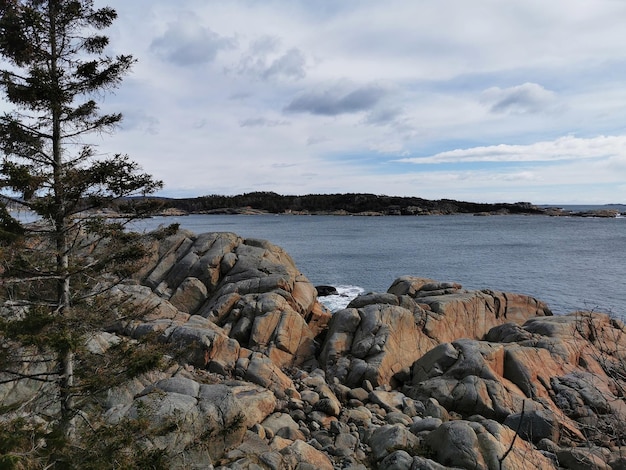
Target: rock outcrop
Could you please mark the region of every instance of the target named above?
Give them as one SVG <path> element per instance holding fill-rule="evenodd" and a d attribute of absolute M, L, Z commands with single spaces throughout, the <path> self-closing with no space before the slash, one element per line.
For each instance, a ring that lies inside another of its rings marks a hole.
<path fill-rule="evenodd" d="M 282 249 L 270 243 L 226 233 L 193 234 L 182 231 L 164 238 L 151 238 L 153 254 L 133 281 L 110 291 L 119 312 L 119 322 L 107 332 L 95 332 L 87 346 L 96 355 L 119 343 L 146 340 L 162 342 L 171 356 L 168 368 L 145 374 L 108 391 L 99 403 L 101 414 L 110 425 L 140 418 L 150 423 L 137 445 L 167 453 L 171 468 L 299 469 L 365 468 L 404 469 L 536 469 L 623 468 L 626 461 L 626 327 L 610 315 L 585 312 L 553 317 L 545 304 L 525 295 L 490 291 L 466 291 L 459 284 L 406 276 L 397 279 L 386 293 L 371 293 L 355 298 L 347 308 L 332 314 L 318 302 L 316 290 Z M 10 406 L 42 391 L 28 382 L 19 390 L 0 384 L 0 399 Z"/>
<path fill-rule="evenodd" d="M 331 314 L 317 299 L 315 288 L 298 270 L 293 261 L 284 250 L 263 240 L 243 239 L 232 233 L 209 233 L 196 236 L 184 230 L 155 243 L 152 252 L 156 254 L 135 279 L 140 285 L 118 286 L 114 292 L 120 300 L 123 308 L 144 309 L 149 312 L 145 318 L 121 325 L 119 332 L 137 339 L 157 333 L 159 339 L 180 350 L 190 365 L 227 375 L 231 374 L 269 388 L 281 396 L 293 386 L 280 368 L 301 365 L 309 361 L 315 362 L 316 339 L 325 329 Z"/>
<path fill-rule="evenodd" d="M 321 363 L 331 375 L 350 386 L 357 386 L 364 380 L 369 380 L 373 385 L 396 384 L 402 380 L 412 363 L 437 345 L 459 338 L 481 339 L 491 328 L 509 322 L 522 323 L 530 317 L 552 315 L 546 305 L 528 296 L 490 291 L 465 291 L 459 284 L 437 282 L 432 280 L 407 276 L 397 279 L 385 294 L 370 294 L 359 297 L 350 303 L 347 309 L 334 313 L 320 356 Z"/>

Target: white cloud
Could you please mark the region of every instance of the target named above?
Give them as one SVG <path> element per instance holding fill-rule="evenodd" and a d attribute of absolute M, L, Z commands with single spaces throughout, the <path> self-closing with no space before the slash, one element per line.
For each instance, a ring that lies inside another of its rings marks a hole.
<path fill-rule="evenodd" d="M 544 141 L 526 145 L 515 145 L 503 144 L 445 151 L 431 156 L 400 159 L 399 162 L 421 164 L 463 163 L 476 162 L 551 162 L 563 160 L 576 160 L 615 157 L 624 158 L 626 154 L 626 136 L 600 136 L 592 138 L 579 138 L 571 136 L 565 136 L 552 141 Z"/>
<path fill-rule="evenodd" d="M 404 0 L 346 2 L 177 0 L 107 0 L 119 12 L 111 43 L 115 53 L 132 53 L 140 62 L 115 96 L 107 97 L 104 110 L 126 112 L 124 131 L 102 139 L 101 151 L 126 152 L 166 183 L 167 194 L 241 193 L 256 188 L 292 193 L 367 192 L 474 200 L 555 200 L 555 194 L 564 199 L 626 199 L 623 188 L 614 183 L 625 170 L 626 93 L 620 79 L 626 72 L 625 2 L 610 0 L 511 0 L 503 3 L 492 0 L 419 2 Z M 547 177 L 545 167 L 559 170 Z"/>

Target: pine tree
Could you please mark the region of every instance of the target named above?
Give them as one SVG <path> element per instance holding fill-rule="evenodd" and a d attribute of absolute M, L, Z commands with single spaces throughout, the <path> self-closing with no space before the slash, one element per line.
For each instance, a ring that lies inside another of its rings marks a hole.
<path fill-rule="evenodd" d="M 92 0 L 0 0 L 0 87 L 13 110 L 0 116 L 0 188 L 6 200 L 36 213 L 40 218 L 39 223 L 28 225 L 17 222 L 4 207 L 0 207 L 0 300 L 11 307 L 12 320 L 0 314 L 0 339 L 5 338 L 5 347 L 0 350 L 0 369 L 6 381 L 30 378 L 9 368 L 12 344 L 55 352 L 57 368 L 29 379 L 50 382 L 56 386 L 59 413 L 56 431 L 66 438 L 71 438 L 76 410 L 76 355 L 92 322 L 106 321 L 107 315 L 93 316 L 83 315 L 94 308 L 89 299 L 131 273 L 135 262 L 144 255 L 139 237 L 124 230 L 124 222 L 86 215 L 117 200 L 133 200 L 131 196 L 152 194 L 162 186 L 125 155 L 99 156 L 89 137 L 113 130 L 122 118 L 121 114 L 107 114 L 100 111 L 96 99 L 119 85 L 135 61 L 131 55 L 110 56 L 105 53 L 110 39 L 101 33 L 116 19 L 116 11 L 108 7 L 95 9 Z M 144 209 L 136 205 L 131 208 L 138 214 Z"/>

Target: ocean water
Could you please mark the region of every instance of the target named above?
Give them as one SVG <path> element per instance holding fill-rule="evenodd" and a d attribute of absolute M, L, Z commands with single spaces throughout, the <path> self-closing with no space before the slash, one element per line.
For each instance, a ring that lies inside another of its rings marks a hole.
<path fill-rule="evenodd" d="M 626 218 L 579 218 L 536 216 L 497 216 L 479 217 L 468 215 L 411 217 L 303 216 L 277 215 L 191 215 L 179 217 L 157 217 L 141 221 L 135 228 L 142 230 L 175 223 L 197 233 L 216 231 L 234 232 L 244 237 L 266 239 L 284 248 L 312 283 L 336 286 L 343 295 L 323 300 L 332 308 L 339 308 L 360 292 L 385 292 L 396 278 L 403 275 L 413 275 L 443 281 L 455 281 L 470 289 L 489 289 L 526 294 L 547 302 L 554 313 L 560 314 L 582 309 L 611 313 L 622 318 L 626 318 Z"/>

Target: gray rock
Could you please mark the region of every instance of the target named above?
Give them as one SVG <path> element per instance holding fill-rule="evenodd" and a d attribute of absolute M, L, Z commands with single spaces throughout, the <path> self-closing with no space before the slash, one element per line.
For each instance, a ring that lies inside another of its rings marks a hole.
<path fill-rule="evenodd" d="M 174 307 L 183 312 L 193 314 L 200 308 L 207 298 L 207 288 L 199 279 L 192 277 L 188 277 L 184 279 L 170 299 L 170 301 Z"/>
<path fill-rule="evenodd" d="M 339 449 L 345 450 L 346 452 L 335 454 L 338 455 L 351 455 L 355 451 L 357 446 L 359 442 L 358 438 L 350 433 L 342 432 L 335 437 L 334 446 Z"/>
<path fill-rule="evenodd" d="M 295 429 L 286 426 L 281 428 L 277 431 L 275 435 L 292 441 L 299 440 L 306 441 L 305 435 L 303 433 L 300 429 Z"/>
<path fill-rule="evenodd" d="M 449 417 L 447 410 L 442 406 L 439 403 L 436 399 L 432 398 L 428 398 L 425 402 L 425 409 L 424 411 L 425 417 L 431 417 L 440 419 L 443 421 L 448 421 Z"/>
<path fill-rule="evenodd" d="M 375 390 L 370 393 L 368 398 L 371 403 L 377 404 L 388 412 L 395 411 L 402 409 L 406 396 L 400 392 L 394 391 Z"/>
<path fill-rule="evenodd" d="M 379 468 L 387 470 L 411 470 L 413 462 L 413 458 L 410 454 L 403 450 L 398 450 L 385 457 L 379 465 Z"/>
<path fill-rule="evenodd" d="M 480 454 L 478 439 L 470 424 L 464 421 L 450 421 L 443 424 L 426 436 L 425 442 L 432 450 L 435 455 L 437 461 L 446 466 L 457 466 L 463 468 L 482 469 L 486 469 L 487 467 L 481 453 Z"/>
<path fill-rule="evenodd" d="M 412 423 L 412 419 L 410 417 L 399 411 L 394 411 L 389 413 L 385 417 L 385 421 L 389 424 L 401 424 L 409 427 Z"/>
<path fill-rule="evenodd" d="M 410 470 L 450 470 L 452 467 L 445 466 L 438 463 L 432 460 L 422 457 L 418 456 L 414 456 L 412 465 Z"/>
<path fill-rule="evenodd" d="M 305 470 L 305 465 L 309 465 L 312 470 L 333 470 L 333 466 L 328 456 L 303 441 L 295 441 L 295 442 L 282 450 L 281 453 L 286 464 L 291 468 Z"/>
<path fill-rule="evenodd" d="M 164 280 L 168 287 L 173 290 L 177 290 L 183 282 L 189 275 L 194 265 L 200 258 L 195 252 L 189 250 L 182 258 L 178 260 L 169 272 Z"/>
<path fill-rule="evenodd" d="M 443 423 L 441 419 L 430 417 L 419 419 L 415 420 L 410 426 L 410 431 L 416 435 L 424 431 L 432 431 L 438 428 Z"/>
<path fill-rule="evenodd" d="M 348 396 L 353 399 L 355 399 L 363 403 L 367 401 L 369 397 L 369 392 L 368 392 L 364 389 L 360 387 L 352 389 L 348 392 Z"/>
<path fill-rule="evenodd" d="M 372 450 L 372 455 L 376 461 L 380 461 L 395 451 L 399 450 L 403 450 L 409 453 L 413 453 L 419 444 L 418 438 L 413 434 L 403 425 L 397 424 L 395 425 L 385 425 L 375 430 L 368 442 Z"/>
<path fill-rule="evenodd" d="M 572 470 L 586 470 L 590 469 L 599 470 L 611 470 L 611 466 L 607 462 L 603 456 L 593 449 L 579 447 L 577 448 L 568 448 L 557 451 L 557 458 L 560 465 L 565 468 Z"/>
<path fill-rule="evenodd" d="M 200 384 L 193 380 L 183 377 L 177 376 L 158 381 L 153 385 L 147 388 L 141 395 L 149 393 L 155 390 L 159 390 L 168 393 L 176 393 L 190 396 L 191 397 L 197 398 L 200 390 Z"/>
<path fill-rule="evenodd" d="M 316 391 L 319 393 L 320 399 L 313 407 L 314 410 L 322 412 L 330 416 L 338 416 L 341 412 L 342 407 L 340 402 L 330 387 L 325 384 L 317 387 Z"/>
<path fill-rule="evenodd" d="M 559 423 L 553 412 L 546 410 L 532 410 L 522 413 L 516 413 L 508 416 L 505 420 L 503 424 L 509 427 L 514 431 L 519 433 L 520 437 L 530 442 L 537 443 L 544 438 L 555 442 L 559 442 L 560 432 Z"/>
<path fill-rule="evenodd" d="M 367 408 L 362 406 L 357 408 L 346 410 L 348 422 L 355 423 L 359 427 L 367 428 L 371 425 L 372 421 L 372 412 Z"/>
<path fill-rule="evenodd" d="M 273 435 L 277 435 L 278 431 L 283 428 L 288 428 L 295 431 L 299 431 L 299 426 L 288 413 L 274 413 L 270 415 L 261 423 L 266 430 L 271 430 Z"/>

